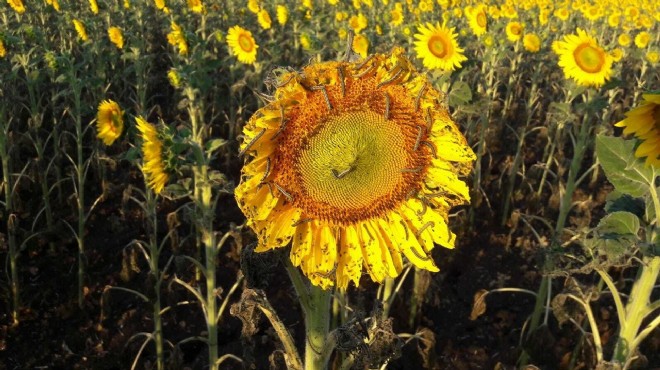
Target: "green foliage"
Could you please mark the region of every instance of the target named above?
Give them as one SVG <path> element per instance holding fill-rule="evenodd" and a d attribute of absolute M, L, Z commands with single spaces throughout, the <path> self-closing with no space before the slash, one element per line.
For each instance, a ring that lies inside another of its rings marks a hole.
<path fill-rule="evenodd" d="M 634 156 L 635 141 L 631 140 L 625 140 L 619 137 L 612 137 L 599 135 L 596 140 L 596 154 L 609 181 L 621 192 L 626 193 L 634 197 L 640 197 L 649 193 L 649 185 L 654 183 L 656 175 L 655 170 L 651 167 L 645 166 L 643 161 Z"/>

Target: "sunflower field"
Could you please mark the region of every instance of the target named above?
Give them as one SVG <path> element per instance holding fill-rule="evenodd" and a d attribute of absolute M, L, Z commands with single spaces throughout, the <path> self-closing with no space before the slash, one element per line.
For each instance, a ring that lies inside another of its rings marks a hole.
<path fill-rule="evenodd" d="M 0 369 L 660 369 L 660 0 L 520 0 L 0 0 L 0 255 L 4 261 L 0 284 Z"/>

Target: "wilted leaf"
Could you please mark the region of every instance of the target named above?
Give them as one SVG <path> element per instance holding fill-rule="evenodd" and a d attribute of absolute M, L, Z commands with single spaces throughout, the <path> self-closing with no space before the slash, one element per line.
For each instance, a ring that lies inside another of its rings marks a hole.
<path fill-rule="evenodd" d="M 472 310 L 470 316 L 470 320 L 474 321 L 480 316 L 485 313 L 486 309 L 486 303 L 485 298 L 488 292 L 487 290 L 481 289 L 476 292 L 473 298 L 473 305 Z"/>
<path fill-rule="evenodd" d="M 634 149 L 635 144 L 633 140 L 625 140 L 619 137 L 613 137 L 602 135 L 598 135 L 596 142 L 596 151 L 598 159 L 608 179 L 619 191 L 629 194 L 634 197 L 640 197 L 648 193 L 650 184 L 654 184 L 654 179 L 656 175 L 653 167 L 645 166 L 644 162 L 634 156 Z"/>

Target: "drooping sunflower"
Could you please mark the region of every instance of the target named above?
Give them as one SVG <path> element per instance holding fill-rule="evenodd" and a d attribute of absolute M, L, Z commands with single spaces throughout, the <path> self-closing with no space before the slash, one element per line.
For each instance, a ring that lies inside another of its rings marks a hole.
<path fill-rule="evenodd" d="M 136 117 L 137 128 L 143 141 L 141 149 L 143 156 L 142 172 L 143 172 L 148 186 L 157 194 L 161 192 L 169 180 L 169 176 L 165 164 L 163 152 L 163 143 L 159 136 L 158 129 L 141 117 Z"/>
<path fill-rule="evenodd" d="M 20 14 L 24 13 L 26 10 L 26 9 L 22 1 L 23 0 L 7 0 L 8 5 L 16 12 Z"/>
<path fill-rule="evenodd" d="M 272 21 L 270 16 L 267 10 L 262 8 L 259 12 L 257 16 L 258 20 L 258 22 L 263 29 L 266 30 L 270 29 L 272 25 Z"/>
<path fill-rule="evenodd" d="M 76 19 L 73 19 L 73 21 L 74 27 L 79 37 L 82 41 L 87 41 L 88 37 L 84 23 Z"/>
<path fill-rule="evenodd" d="M 120 137 L 123 132 L 124 128 L 123 113 L 118 105 L 119 104 L 112 100 L 104 100 L 99 104 L 97 114 L 97 137 L 102 140 L 105 145 L 112 145 L 115 140 Z"/>
<path fill-rule="evenodd" d="M 597 42 L 596 39 L 589 35 L 584 30 L 577 28 L 577 35 L 573 34 L 564 36 L 563 41 L 556 41 L 556 47 L 555 51 L 559 56 L 559 65 L 563 70 L 566 77 L 575 80 L 579 85 L 586 86 L 593 86 L 598 87 L 602 85 L 611 77 L 613 60 L 610 54 L 605 51 Z"/>
<path fill-rule="evenodd" d="M 447 226 L 449 208 L 469 201 L 469 190 L 460 177 L 468 174 L 476 157 L 441 102 L 445 96 L 434 89 L 426 76 L 418 74 L 400 47 L 388 54 L 376 54 L 357 62 L 327 62 L 310 65 L 299 72 L 288 72 L 279 77 L 273 101 L 255 113 L 244 128 L 240 154 L 249 157 L 242 171 L 242 179 L 235 191 L 237 202 L 258 237 L 258 253 L 291 244 L 290 259 L 316 285 L 326 288 L 333 285 L 345 290 L 351 281 L 357 286 L 364 268 L 374 282 L 397 276 L 402 269 L 404 256 L 417 267 L 433 271 L 439 270 L 429 254 L 436 244 L 449 248 L 454 248 L 455 236 Z"/>
<path fill-rule="evenodd" d="M 254 64 L 256 61 L 256 56 L 258 47 L 250 31 L 246 30 L 239 26 L 235 26 L 230 28 L 227 35 L 227 42 L 230 48 L 231 53 L 237 57 L 240 62 L 247 64 Z"/>
<path fill-rule="evenodd" d="M 183 32 L 182 28 L 173 21 L 171 23 L 171 30 L 167 36 L 168 43 L 177 48 L 180 55 L 187 55 L 188 51 L 188 45 Z"/>
<path fill-rule="evenodd" d="M 122 49 L 124 44 L 124 40 L 122 32 L 120 28 L 116 27 L 109 27 L 108 30 L 108 35 L 110 40 L 118 49 Z"/>
<path fill-rule="evenodd" d="M 287 8 L 286 5 L 278 5 L 276 9 L 276 12 L 278 23 L 283 26 L 287 23 L 289 13 Z"/>
<path fill-rule="evenodd" d="M 646 164 L 660 169 L 660 93 L 648 94 L 642 94 L 643 99 L 642 103 L 636 108 L 626 113 L 626 118 L 614 125 L 625 128 L 623 132 L 625 135 L 633 134 L 642 141 L 635 151 L 635 157 L 642 158 L 646 157 Z"/>
<path fill-rule="evenodd" d="M 425 25 L 418 26 L 418 33 L 414 35 L 415 39 L 415 50 L 418 58 L 422 59 L 425 67 L 431 69 L 441 69 L 447 71 L 451 71 L 461 67 L 461 62 L 468 60 L 463 54 L 463 49 L 459 47 L 457 40 L 457 36 L 454 32 L 454 28 L 449 28 L 445 25 L 433 24 L 428 23 Z"/>
<path fill-rule="evenodd" d="M 89 0 L 90 5 L 90 9 L 93 14 L 98 14 L 99 11 L 98 4 L 96 0 Z"/>
<path fill-rule="evenodd" d="M 509 22 L 506 26 L 505 31 L 508 40 L 512 42 L 516 42 L 520 40 L 523 36 L 523 32 L 524 26 L 520 22 L 514 21 L 513 22 Z"/>
<path fill-rule="evenodd" d="M 481 36 L 487 32 L 487 23 L 486 4 L 481 4 L 472 9 L 468 16 L 469 25 L 473 33 L 477 36 Z"/>

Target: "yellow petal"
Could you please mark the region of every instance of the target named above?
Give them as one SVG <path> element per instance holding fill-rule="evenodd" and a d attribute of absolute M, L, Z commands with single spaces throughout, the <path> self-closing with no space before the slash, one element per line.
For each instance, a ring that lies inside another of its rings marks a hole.
<path fill-rule="evenodd" d="M 432 258 L 426 255 L 406 221 L 396 212 L 389 213 L 390 227 L 393 231 L 393 235 L 397 238 L 399 249 L 411 263 L 417 267 L 425 269 L 434 272 L 439 271 Z"/>
<path fill-rule="evenodd" d="M 389 251 L 394 269 L 395 273 L 396 274 L 392 275 L 392 269 L 389 270 L 390 277 L 396 277 L 400 273 L 403 268 L 403 263 L 402 259 L 401 254 L 396 244 L 397 240 L 392 231 L 388 222 L 381 218 L 378 218 L 376 228 L 384 245 Z M 381 244 L 381 248 L 384 246 Z"/>
<path fill-rule="evenodd" d="M 304 258 L 309 255 L 312 247 L 313 241 L 313 237 L 311 225 L 311 222 L 304 222 L 297 226 L 293 239 L 292 246 L 290 253 L 290 258 L 294 266 L 299 266 Z"/>
<path fill-rule="evenodd" d="M 348 283 L 352 280 L 357 288 L 358 287 L 362 271 L 363 258 L 361 249 L 359 245 L 360 241 L 355 226 L 349 225 L 344 228 L 341 234 L 339 260 L 337 271 L 337 286 L 341 289 L 345 290 L 348 286 Z"/>
<path fill-rule="evenodd" d="M 288 245 L 291 240 L 296 229 L 293 225 L 300 219 L 300 210 L 292 207 L 285 207 L 281 205 L 273 209 L 271 216 L 267 220 L 259 221 L 254 221 L 254 228 L 259 239 L 259 244 L 255 250 L 257 252 L 261 252 Z"/>
<path fill-rule="evenodd" d="M 369 221 L 358 224 L 360 240 L 360 246 L 361 248 L 365 266 L 372 280 L 376 282 L 381 282 L 387 275 L 386 269 L 384 264 L 387 263 L 383 258 L 375 230 L 371 226 Z"/>

